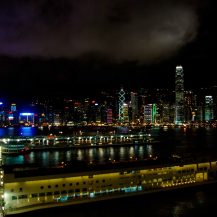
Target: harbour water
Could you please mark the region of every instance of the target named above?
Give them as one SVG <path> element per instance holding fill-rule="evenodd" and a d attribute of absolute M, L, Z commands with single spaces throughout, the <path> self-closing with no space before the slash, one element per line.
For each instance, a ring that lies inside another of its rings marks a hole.
<path fill-rule="evenodd" d="M 79 161 L 107 162 L 109 160 L 122 161 L 134 159 L 144 159 L 150 156 L 154 156 L 167 157 L 173 154 L 182 155 L 192 158 L 197 155 L 198 156 L 209 155 L 217 153 L 217 128 L 194 128 L 190 129 L 186 128 L 171 129 L 153 129 L 152 134 L 161 142 L 154 144 L 142 144 L 123 147 L 108 147 L 104 148 L 76 149 L 61 151 L 48 151 L 32 152 L 26 155 L 10 156 L 3 156 L 3 163 L 7 165 L 16 164 L 39 164 L 44 167 L 57 165 L 61 162 L 74 160 Z M 157 216 L 162 217 L 170 216 L 177 217 L 216 216 L 215 209 L 217 205 L 216 194 L 217 194 L 216 185 L 207 185 L 209 186 L 196 187 L 163 192 L 157 193 L 110 200 L 64 207 L 59 207 L 50 209 L 40 210 L 28 213 L 22 213 L 16 217 L 24 217 L 36 216 L 45 217 L 55 217 L 59 216 L 70 217 L 102 217 L 121 217 L 148 216 L 153 217 Z"/>

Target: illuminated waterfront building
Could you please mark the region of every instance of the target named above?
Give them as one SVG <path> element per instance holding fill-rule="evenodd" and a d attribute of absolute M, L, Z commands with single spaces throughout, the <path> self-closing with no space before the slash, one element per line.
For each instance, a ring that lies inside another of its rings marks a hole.
<path fill-rule="evenodd" d="M 164 123 L 169 123 L 173 122 L 174 116 L 174 114 L 173 109 L 169 103 L 163 103 L 161 106 L 162 110 L 161 108 L 161 121 L 159 122 Z"/>
<path fill-rule="evenodd" d="M 28 112 L 22 112 L 24 113 L 20 113 L 19 116 L 19 123 L 27 124 L 30 125 L 35 123 L 34 120 L 34 115 L 36 114 Z"/>
<path fill-rule="evenodd" d="M 213 115 L 213 97 L 211 96 L 205 96 L 205 121 L 210 121 L 214 118 Z"/>
<path fill-rule="evenodd" d="M 18 109 L 16 109 L 16 104 L 14 103 L 12 103 L 11 106 L 11 111 L 14 112 Z"/>
<path fill-rule="evenodd" d="M 188 122 L 193 121 L 195 121 L 196 117 L 196 109 L 197 105 L 196 100 L 196 95 L 191 91 L 185 91 L 184 98 L 184 106 L 185 116 L 184 120 Z"/>
<path fill-rule="evenodd" d="M 129 121 L 129 109 L 128 104 L 124 103 L 123 106 L 123 123 L 128 123 Z"/>
<path fill-rule="evenodd" d="M 62 118 L 61 111 L 56 110 L 53 115 L 54 115 L 54 124 L 53 122 L 54 126 L 58 126 L 62 125 Z"/>
<path fill-rule="evenodd" d="M 184 77 L 183 68 L 182 66 L 178 66 L 176 67 L 175 82 L 175 124 L 180 125 L 184 122 Z"/>
<path fill-rule="evenodd" d="M 155 123 L 156 123 L 156 104 L 147 104 L 149 105 L 145 105 L 144 108 L 144 121 L 146 124 Z"/>
<path fill-rule="evenodd" d="M 107 109 L 107 123 L 110 124 L 113 122 L 113 116 L 112 109 Z"/>

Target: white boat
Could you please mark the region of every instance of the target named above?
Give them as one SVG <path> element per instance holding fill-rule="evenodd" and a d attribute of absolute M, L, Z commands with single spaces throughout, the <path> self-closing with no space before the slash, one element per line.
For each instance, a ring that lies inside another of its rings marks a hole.
<path fill-rule="evenodd" d="M 24 143 L 5 143 L 7 144 L 2 144 L 0 145 L 1 147 L 1 153 L 4 154 L 25 154 L 29 152 L 30 152 L 30 148 Z"/>

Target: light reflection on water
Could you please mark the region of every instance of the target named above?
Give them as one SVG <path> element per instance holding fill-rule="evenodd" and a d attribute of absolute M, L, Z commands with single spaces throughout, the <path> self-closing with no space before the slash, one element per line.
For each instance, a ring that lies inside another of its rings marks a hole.
<path fill-rule="evenodd" d="M 15 136 L 24 136 L 29 137 L 38 135 L 37 134 L 37 128 L 33 127 L 21 127 L 17 128 L 11 127 L 7 127 L 9 128 L 0 128 L 0 137 Z"/>
<path fill-rule="evenodd" d="M 133 158 L 137 158 L 138 160 L 147 158 L 149 156 L 171 156 L 171 154 L 183 153 L 191 151 L 192 153 L 197 152 L 204 153 L 204 150 L 212 149 L 216 151 L 217 129 L 186 129 L 184 132 L 183 129 L 176 129 L 158 130 L 154 129 L 151 134 L 155 135 L 159 139 L 160 143 L 155 144 L 151 145 L 147 144 L 135 144 L 130 146 L 97 148 L 93 147 L 89 149 L 76 149 L 56 151 L 50 151 L 32 152 L 29 154 L 22 156 L 3 156 L 3 163 L 8 165 L 9 164 L 21 164 L 26 163 L 39 164 L 42 166 L 54 166 L 58 164 L 63 161 L 68 161 L 75 160 L 82 161 L 107 162 L 110 160 L 121 161 L 125 161 Z M 36 132 L 36 128 L 28 127 L 24 127 L 20 128 L 0 128 L 0 136 L 12 135 L 33 136 Z"/>
<path fill-rule="evenodd" d="M 132 158 L 142 159 L 148 157 L 152 151 L 151 145 L 142 145 L 135 148 L 134 146 L 128 147 L 113 147 L 99 148 L 79 149 L 75 149 L 64 151 L 65 150 L 57 151 L 39 151 L 35 152 L 33 151 L 28 154 L 24 155 L 10 156 L 3 156 L 3 163 L 6 165 L 30 163 L 31 164 L 39 164 L 42 166 L 46 167 L 50 166 L 54 166 L 58 164 L 63 161 L 75 161 L 73 160 L 83 161 L 83 160 L 102 163 L 107 162 L 110 160 L 120 161 L 124 161 L 128 160 Z"/>

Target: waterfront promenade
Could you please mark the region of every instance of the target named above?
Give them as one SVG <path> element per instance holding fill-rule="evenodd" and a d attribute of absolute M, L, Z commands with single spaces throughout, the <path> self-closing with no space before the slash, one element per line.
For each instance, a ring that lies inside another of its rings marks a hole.
<path fill-rule="evenodd" d="M 31 149 L 33 150 L 46 149 L 54 149 L 80 147 L 78 148 L 85 147 L 90 147 L 95 146 L 100 147 L 105 146 L 134 144 L 149 143 L 154 142 L 153 138 L 151 134 L 145 133 L 135 133 L 133 134 L 126 134 L 98 135 L 94 135 L 90 136 L 90 135 L 69 136 L 65 136 L 61 135 L 57 136 L 51 134 L 47 136 L 20 137 L 10 137 L 0 138 L 0 143 L 7 145 L 12 143 L 15 144 L 23 143 Z"/>

